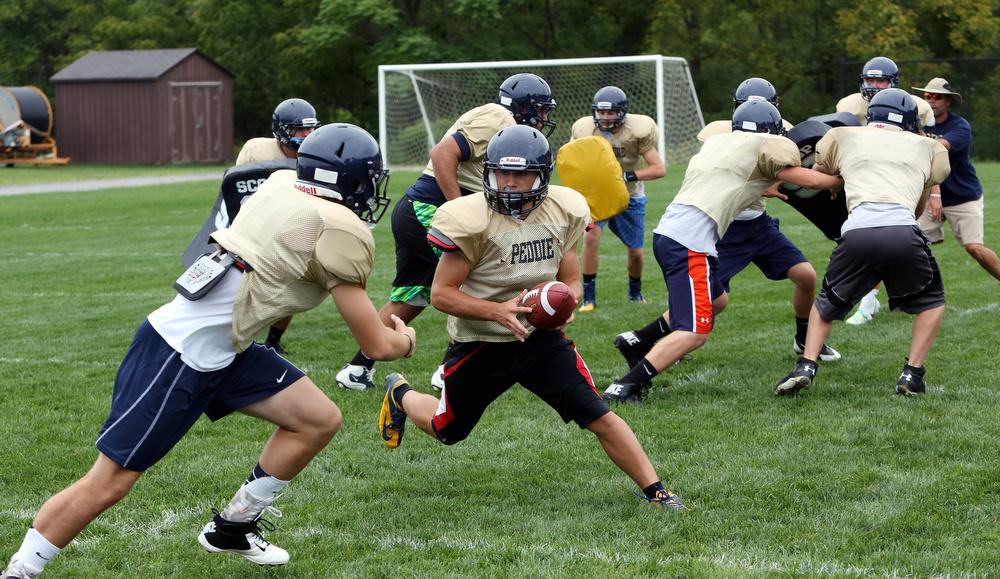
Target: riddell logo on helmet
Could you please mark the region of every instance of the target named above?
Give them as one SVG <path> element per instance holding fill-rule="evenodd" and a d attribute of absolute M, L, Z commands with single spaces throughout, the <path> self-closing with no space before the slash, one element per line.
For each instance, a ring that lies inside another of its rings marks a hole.
<path fill-rule="evenodd" d="M 301 182 L 296 182 L 294 186 L 297 190 L 304 192 L 311 195 L 315 195 L 319 192 L 317 188 L 313 186 L 305 184 Z"/>
<path fill-rule="evenodd" d="M 526 159 L 522 157 L 502 157 L 499 162 L 499 165 L 503 167 L 526 167 L 527 163 Z"/>

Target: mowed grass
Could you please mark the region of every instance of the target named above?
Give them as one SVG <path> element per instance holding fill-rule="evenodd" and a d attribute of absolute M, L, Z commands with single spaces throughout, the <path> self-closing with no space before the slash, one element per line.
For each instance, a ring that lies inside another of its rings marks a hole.
<path fill-rule="evenodd" d="M 732 300 L 706 347 L 658 377 L 646 404 L 615 409 L 632 425 L 662 477 L 690 506 L 682 515 L 655 510 L 631 495 L 632 482 L 609 462 L 591 434 L 561 422 L 552 410 L 518 387 L 494 403 L 468 441 L 446 448 L 412 427 L 398 450 L 384 449 L 374 426 L 382 394 L 337 389 L 334 375 L 356 348 L 331 303 L 295 318 L 284 341 L 292 356 L 344 411 L 345 425 L 326 450 L 294 481 L 279 504 L 285 515 L 269 538 L 292 552 L 291 564 L 281 569 L 261 569 L 237 557 L 206 554 L 195 540 L 212 507 L 221 509 L 254 464 L 271 426 L 238 414 L 214 424 L 202 419 L 169 456 L 142 478 L 128 498 L 98 519 L 47 569 L 52 576 L 104 577 L 553 576 L 993 575 L 1000 567 L 1000 425 L 996 385 L 998 285 L 949 237 L 935 248 L 948 292 L 948 311 L 927 365 L 928 394 L 914 401 L 891 393 L 908 348 L 911 317 L 886 312 L 862 328 L 836 324 L 830 342 L 844 354 L 844 361 L 822 365 L 816 385 L 793 399 L 774 399 L 770 389 L 794 364 L 790 282 L 769 282 L 752 266 L 733 281 Z M 170 285 L 182 269 L 179 256 L 206 217 L 216 193 L 211 183 L 0 198 L 0 253 L 5 271 L 0 293 L 0 396 L 0 555 L 6 563 L 42 502 L 86 471 L 96 457 L 94 438 L 107 413 L 116 368 L 143 316 L 174 296 Z M 604 236 L 597 312 L 579 316 L 569 329 L 601 390 L 626 369 L 611 341 L 616 333 L 650 322 L 666 305 L 666 291 L 649 249 L 644 283 L 648 306 L 626 302 L 625 251 L 613 235 Z M 445 315 L 430 310 L 416 321 L 419 348 L 413 359 L 379 365 L 377 379 L 401 370 L 424 392 L 446 346 Z M 769 206 L 822 275 L 833 244 L 781 201 Z M 378 256 L 369 294 L 378 306 L 386 299 L 395 267 L 388 216 L 376 230 Z M 1000 245 L 1000 209 L 989 199 L 1000 187 L 1000 164 L 978 164 L 987 195 L 987 244 Z M 683 167 L 671 167 L 667 178 L 649 185 L 648 236 L 680 182 Z M 391 186 L 397 198 L 416 174 L 394 174 Z"/>

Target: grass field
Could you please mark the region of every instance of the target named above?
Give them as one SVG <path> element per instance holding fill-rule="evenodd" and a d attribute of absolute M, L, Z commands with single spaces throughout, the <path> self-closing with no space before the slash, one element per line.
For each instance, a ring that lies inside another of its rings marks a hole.
<path fill-rule="evenodd" d="M 816 385 L 793 399 L 774 399 L 771 386 L 794 365 L 790 282 L 769 282 L 753 268 L 733 280 L 732 300 L 706 347 L 658 377 L 646 404 L 617 409 L 636 431 L 664 480 L 691 508 L 681 515 L 654 510 L 631 494 L 631 482 L 607 460 L 591 434 L 561 423 L 555 413 L 518 387 L 495 403 L 469 440 L 448 449 L 412 428 L 399 450 L 384 449 L 374 428 L 382 393 L 340 391 L 333 376 L 356 348 L 330 303 L 294 319 L 285 341 L 293 359 L 336 401 L 346 416 L 342 431 L 290 487 L 279 505 L 285 515 L 269 538 L 293 554 L 288 567 L 264 570 L 233 556 L 209 555 L 195 541 L 212 508 L 221 508 L 252 467 L 270 426 L 243 416 L 200 422 L 170 455 L 141 479 L 130 496 L 95 522 L 47 570 L 51 576 L 97 577 L 544 576 L 994 576 L 1000 568 L 1000 395 L 996 385 L 998 286 L 950 237 L 935 248 L 948 292 L 948 310 L 927 364 L 929 393 L 913 401 L 891 393 L 907 351 L 911 318 L 887 312 L 862 328 L 837 324 L 829 341 L 845 355 L 841 362 L 822 365 Z M 172 297 L 171 283 L 181 271 L 179 255 L 204 220 L 216 195 L 210 183 L 0 198 L 1 317 L 6 321 L 0 344 L 0 555 L 6 563 L 44 499 L 84 473 L 97 455 L 92 442 L 108 410 L 115 371 L 141 318 Z M 601 389 L 626 369 L 610 340 L 618 332 L 645 324 L 664 308 L 667 294 L 649 250 L 645 283 L 648 306 L 626 302 L 625 251 L 609 234 L 602 245 L 598 311 L 578 318 L 569 329 Z M 377 378 L 399 369 L 424 391 L 447 343 L 444 315 L 431 310 L 416 321 L 419 349 L 414 359 L 380 365 Z M 780 201 L 769 206 L 822 275 L 833 245 Z M 387 297 L 394 267 L 388 216 L 376 231 L 378 255 L 370 293 L 377 305 Z M 672 167 L 667 178 L 650 186 L 649 233 L 680 182 L 682 168 Z M 978 165 L 989 200 L 1000 190 L 1000 163 Z M 1000 203 L 987 206 L 987 243 L 1000 247 Z M 396 174 L 391 182 L 396 198 L 415 174 Z"/>

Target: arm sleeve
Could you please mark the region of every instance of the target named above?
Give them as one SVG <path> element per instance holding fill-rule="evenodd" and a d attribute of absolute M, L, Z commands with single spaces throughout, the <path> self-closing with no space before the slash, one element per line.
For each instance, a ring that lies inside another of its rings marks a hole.
<path fill-rule="evenodd" d="M 934 140 L 930 175 L 924 187 L 926 189 L 934 185 L 941 184 L 949 175 L 951 170 L 948 150 L 941 144 Z"/>
<path fill-rule="evenodd" d="M 758 159 L 758 166 L 763 176 L 773 180 L 779 180 L 778 173 L 788 167 L 797 167 L 801 166 L 799 150 L 791 140 L 783 137 L 765 139 L 761 146 Z"/>
<path fill-rule="evenodd" d="M 971 125 L 967 123 L 958 122 L 953 124 L 948 130 L 939 136 L 950 143 L 952 151 L 958 152 L 967 151 L 971 145 L 972 137 Z"/>
<path fill-rule="evenodd" d="M 366 288 L 369 276 L 373 267 L 374 255 L 374 248 L 370 240 L 342 229 L 326 229 L 321 235 L 316 244 L 315 252 L 317 261 L 334 279 L 330 280 L 327 285 L 328 291 L 340 283 L 346 283 Z"/>

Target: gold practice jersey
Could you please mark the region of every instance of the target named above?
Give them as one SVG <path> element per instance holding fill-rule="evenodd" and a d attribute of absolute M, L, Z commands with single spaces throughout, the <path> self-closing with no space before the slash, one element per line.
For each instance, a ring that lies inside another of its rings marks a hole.
<path fill-rule="evenodd" d="M 614 131 L 603 131 L 597 128 L 592 116 L 583 117 L 579 119 L 572 125 L 571 134 L 571 140 L 592 136 L 602 136 L 608 140 L 623 171 L 634 171 L 644 165 L 643 159 L 647 152 L 656 148 L 658 144 L 659 132 L 654 120 L 650 116 L 628 113 L 623 124 Z M 634 194 L 639 186 L 638 182 L 627 182 L 627 186 L 630 194 Z"/>
<path fill-rule="evenodd" d="M 522 289 L 529 289 L 540 282 L 555 280 L 564 254 L 575 249 L 590 220 L 590 211 L 585 199 L 575 190 L 566 187 L 551 185 L 546 199 L 523 220 L 498 213 L 488 206 L 485 195 L 471 195 L 446 202 L 437 211 L 432 221 L 429 236 L 443 244 L 445 250 L 459 251 L 473 268 L 460 289 L 471 296 L 495 302 L 504 302 L 517 296 Z M 448 329 L 451 339 L 458 342 L 480 341 L 503 342 L 515 340 L 514 334 L 495 321 L 470 320 L 449 316 Z"/>
<path fill-rule="evenodd" d="M 271 137 L 261 137 L 257 138 L 253 138 L 246 142 L 240 152 L 235 163 L 237 165 L 262 161 L 281 160 L 288 158 L 284 153 L 275 138 Z"/>
<path fill-rule="evenodd" d="M 778 173 L 787 167 L 801 166 L 799 150 L 792 141 L 782 136 L 738 131 L 714 136 L 706 141 L 699 152 L 689 162 L 680 191 L 673 200 L 674 204 L 695 206 L 715 221 L 720 240 L 737 214 L 756 202 L 771 183 L 778 180 Z"/>
<path fill-rule="evenodd" d="M 836 112 L 847 112 L 853 114 L 863 126 L 867 123 L 867 115 L 869 102 L 858 92 L 849 95 L 843 98 L 836 104 Z M 917 105 L 918 120 L 921 128 L 935 125 L 934 115 L 930 105 L 922 98 L 914 95 L 910 95 Z"/>
<path fill-rule="evenodd" d="M 312 309 L 324 301 L 332 288 L 342 283 L 366 287 L 374 259 L 374 239 L 366 223 L 345 206 L 298 190 L 294 186 L 296 175 L 292 170 L 281 170 L 272 174 L 246 202 L 231 227 L 214 232 L 212 238 L 226 249 L 244 259 L 254 269 L 245 273 L 235 301 L 233 313 L 233 345 L 237 353 L 247 348 L 261 329 L 286 316 Z"/>
<path fill-rule="evenodd" d="M 892 127 L 839 127 L 830 130 L 816 145 L 816 162 L 823 165 L 833 173 L 838 173 L 845 179 L 845 192 L 848 212 L 864 202 L 900 204 L 914 211 L 924 190 L 943 181 L 951 171 L 947 151 L 938 141 Z"/>
<path fill-rule="evenodd" d="M 483 161 L 485 157 L 487 145 L 494 135 L 504 128 L 516 124 L 512 115 L 508 109 L 496 103 L 490 103 L 470 110 L 460 116 L 446 132 L 444 138 L 459 132 L 469 145 L 469 158 L 459 163 L 457 171 L 457 179 L 459 187 L 468 192 L 481 192 L 483 188 Z M 429 161 L 422 174 L 434 177 L 433 165 Z"/>

